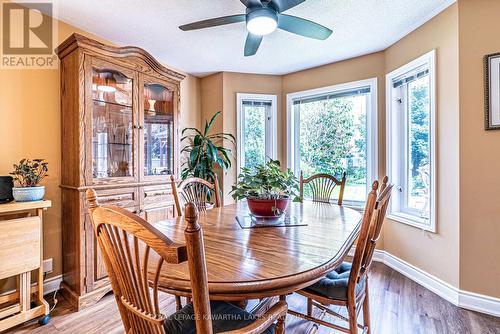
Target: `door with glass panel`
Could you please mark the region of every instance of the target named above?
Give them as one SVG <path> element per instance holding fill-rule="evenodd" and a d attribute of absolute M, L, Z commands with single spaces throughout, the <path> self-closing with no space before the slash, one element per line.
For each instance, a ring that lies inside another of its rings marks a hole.
<path fill-rule="evenodd" d="M 85 63 L 86 75 L 92 78 L 86 88 L 87 104 L 90 113 L 86 114 L 89 119 L 84 123 L 90 125 L 86 130 L 86 137 L 91 138 L 91 151 L 86 156 L 88 169 L 85 174 L 92 184 L 104 184 L 110 182 L 130 182 L 137 179 L 137 161 L 133 158 L 136 147 L 136 114 L 134 106 L 137 94 L 135 83 L 137 79 L 134 72 L 116 65 L 93 58 Z"/>
<path fill-rule="evenodd" d="M 237 140 L 238 148 L 237 152 L 238 158 L 238 170 L 244 167 L 249 168 L 253 168 L 271 159 L 276 159 L 277 140 L 276 135 L 277 99 L 276 95 L 250 94 L 237 93 L 237 98 Z"/>
<path fill-rule="evenodd" d="M 163 180 L 167 179 L 167 176 L 176 173 L 175 167 L 177 164 L 175 151 L 176 123 L 174 119 L 176 116 L 174 110 L 177 110 L 177 97 L 174 89 L 168 82 L 164 82 L 151 77 L 141 76 L 140 90 L 142 99 L 139 104 L 140 111 L 140 123 L 139 127 L 140 133 L 140 155 L 143 162 L 140 165 L 140 178 L 143 180 L 152 180 L 156 179 Z"/>

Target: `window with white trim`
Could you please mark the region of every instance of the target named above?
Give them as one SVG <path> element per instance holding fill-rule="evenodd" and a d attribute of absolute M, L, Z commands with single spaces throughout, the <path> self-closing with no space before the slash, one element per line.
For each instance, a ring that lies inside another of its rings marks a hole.
<path fill-rule="evenodd" d="M 287 129 L 288 165 L 298 176 L 302 171 L 305 177 L 318 173 L 327 173 L 335 176 L 340 179 L 343 172 L 347 172 L 347 180 L 343 204 L 361 208 L 365 201 L 371 182 L 377 178 L 377 78 L 348 83 L 290 94 L 287 95 Z"/>
<path fill-rule="evenodd" d="M 269 159 L 276 159 L 277 153 L 276 123 L 277 113 L 277 95 L 237 93 L 237 137 L 238 171 L 243 167 L 252 168 L 267 161 Z"/>
<path fill-rule="evenodd" d="M 435 165 L 435 54 L 434 50 L 388 74 L 386 78 L 387 106 L 387 170 L 390 180 L 395 186 L 388 217 L 397 221 L 435 232 L 435 180 L 436 176 Z"/>

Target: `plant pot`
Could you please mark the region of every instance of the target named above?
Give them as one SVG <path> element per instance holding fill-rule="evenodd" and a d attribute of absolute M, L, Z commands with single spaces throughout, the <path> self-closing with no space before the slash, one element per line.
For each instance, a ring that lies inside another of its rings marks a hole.
<path fill-rule="evenodd" d="M 39 201 L 44 199 L 45 191 L 45 186 L 38 186 L 36 187 L 14 187 L 13 190 L 13 195 L 14 199 L 18 202 L 22 202 Z"/>
<path fill-rule="evenodd" d="M 288 205 L 290 200 L 288 198 L 282 199 L 257 199 L 247 198 L 248 207 L 252 215 L 260 217 L 274 217 L 281 216 L 286 209 Z"/>

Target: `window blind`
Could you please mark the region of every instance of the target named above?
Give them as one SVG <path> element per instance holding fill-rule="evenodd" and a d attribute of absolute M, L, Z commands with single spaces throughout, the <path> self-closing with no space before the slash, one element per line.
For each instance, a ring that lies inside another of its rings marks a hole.
<path fill-rule="evenodd" d="M 243 100 L 242 103 L 243 106 L 254 107 L 264 106 L 268 106 L 268 107 L 272 106 L 272 102 L 271 101 L 255 100 Z"/>
<path fill-rule="evenodd" d="M 393 88 L 397 88 L 403 85 L 418 79 L 429 74 L 429 68 L 425 67 L 426 68 L 420 68 L 403 75 L 393 80 Z"/>
<path fill-rule="evenodd" d="M 307 103 L 321 101 L 326 101 L 326 100 L 339 98 L 359 95 L 368 94 L 370 93 L 370 87 L 362 87 L 364 88 L 359 88 L 351 90 L 337 92 L 324 94 L 313 96 L 309 96 L 302 98 L 294 99 L 293 102 L 294 105 L 298 105 L 303 103 Z"/>

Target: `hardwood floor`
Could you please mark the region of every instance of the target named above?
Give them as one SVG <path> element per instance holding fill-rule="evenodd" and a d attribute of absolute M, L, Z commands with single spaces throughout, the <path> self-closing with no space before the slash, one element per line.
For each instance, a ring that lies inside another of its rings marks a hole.
<path fill-rule="evenodd" d="M 460 309 L 381 263 L 374 263 L 370 279 L 370 293 L 371 315 L 373 334 L 411 333 L 420 334 L 446 333 L 475 334 L 500 334 L 500 318 L 493 317 L 470 311 Z M 32 321 L 6 332 L 10 334 L 30 333 L 35 334 L 81 334 L 105 333 L 114 334 L 123 333 L 121 322 L 115 303 L 114 297 L 111 294 L 95 305 L 81 312 L 72 312 L 65 301 L 61 300 L 53 312 L 53 317 L 48 325 L 41 327 L 37 325 L 36 321 Z M 311 327 L 312 323 L 289 316 L 287 320 L 287 334 L 303 334 Z M 305 311 L 305 299 L 298 295 L 288 296 L 289 307 L 296 310 Z M 174 299 L 170 296 L 162 295 L 161 304 L 167 315 L 174 311 Z M 316 334 L 329 334 L 338 332 L 320 326 Z"/>

